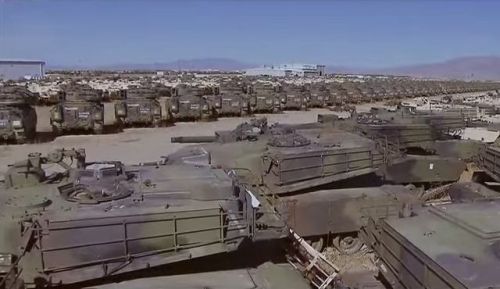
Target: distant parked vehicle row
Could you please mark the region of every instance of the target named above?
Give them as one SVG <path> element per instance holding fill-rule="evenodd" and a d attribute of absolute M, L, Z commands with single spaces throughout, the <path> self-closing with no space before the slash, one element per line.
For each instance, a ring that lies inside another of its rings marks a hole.
<path fill-rule="evenodd" d="M 111 92 L 93 88 L 89 85 L 74 81 L 60 86 L 56 102 L 50 110 L 50 124 L 55 136 L 80 131 L 100 134 L 104 132 L 104 102 L 111 94 L 114 102 L 115 126 L 119 130 L 128 127 L 157 127 L 180 121 L 203 121 L 214 120 L 221 116 L 242 116 L 257 113 L 278 113 L 285 110 L 306 110 L 310 108 L 322 108 L 334 106 L 346 107 L 353 104 L 379 101 L 396 102 L 404 98 L 421 97 L 483 91 L 498 94 L 500 84 L 491 82 L 430 81 L 414 80 L 382 80 L 331 82 L 323 81 L 306 83 L 260 79 L 235 78 L 220 78 L 217 84 L 198 84 L 191 82 L 185 82 L 172 86 L 163 85 L 149 81 L 130 86 L 126 89 Z M 14 85 L 0 86 L 0 138 L 4 140 L 13 140 L 19 144 L 35 139 L 37 118 L 33 105 L 39 101 L 39 96 L 29 91 L 26 87 Z"/>

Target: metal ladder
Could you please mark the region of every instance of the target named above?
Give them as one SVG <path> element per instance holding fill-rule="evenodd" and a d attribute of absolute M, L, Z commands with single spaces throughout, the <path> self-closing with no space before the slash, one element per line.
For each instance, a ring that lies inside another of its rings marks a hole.
<path fill-rule="evenodd" d="M 316 250 L 301 237 L 290 228 L 290 238 L 292 242 L 291 247 L 288 252 L 288 261 L 291 265 L 302 273 L 311 283 L 314 287 L 318 289 L 335 288 L 335 283 L 339 278 L 339 268 L 325 258 L 325 256 Z"/>

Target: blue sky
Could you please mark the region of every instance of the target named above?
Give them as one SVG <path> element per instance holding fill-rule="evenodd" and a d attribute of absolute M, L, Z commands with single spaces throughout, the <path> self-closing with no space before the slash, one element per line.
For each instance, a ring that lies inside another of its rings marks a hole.
<path fill-rule="evenodd" d="M 43 59 L 54 65 L 104 65 L 108 64 L 165 62 L 181 59 L 224 57 L 257 64 L 292 62 L 308 62 L 360 67 L 381 67 L 440 61 L 456 57 L 483 55 L 500 55 L 500 1 L 419 1 L 415 0 L 385 1 L 314 1 L 256 0 L 250 1 L 186 0 L 182 1 L 114 0 L 33 0 L 29 1 L 13 0 L 0 0 L 0 58 L 26 58 Z"/>

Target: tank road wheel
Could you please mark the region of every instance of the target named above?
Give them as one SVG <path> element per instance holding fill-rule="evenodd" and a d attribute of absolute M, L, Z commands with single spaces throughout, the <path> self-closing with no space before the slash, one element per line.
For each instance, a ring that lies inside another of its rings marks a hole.
<path fill-rule="evenodd" d="M 340 253 L 347 255 L 351 255 L 356 253 L 359 252 L 363 245 L 363 243 L 359 237 L 355 236 L 348 235 L 346 236 L 337 236 L 333 241 L 334 246 L 338 249 Z"/>
<path fill-rule="evenodd" d="M 307 241 L 307 243 L 313 247 L 316 251 L 321 252 L 322 252 L 325 246 L 325 238 L 323 237 L 312 237 L 314 238 L 309 238 Z"/>

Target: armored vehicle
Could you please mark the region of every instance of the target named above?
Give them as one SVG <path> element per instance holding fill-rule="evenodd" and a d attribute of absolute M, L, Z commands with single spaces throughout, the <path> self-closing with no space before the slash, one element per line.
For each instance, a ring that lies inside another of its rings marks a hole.
<path fill-rule="evenodd" d="M 282 83 L 281 87 L 282 87 L 280 95 L 281 95 L 280 101 L 281 101 L 283 110 L 307 110 L 310 97 L 310 92 L 305 89 L 304 85 L 290 84 L 286 83 Z"/>
<path fill-rule="evenodd" d="M 161 125 L 162 121 L 162 111 L 160 101 L 159 103 L 157 93 L 153 88 L 139 87 L 131 87 L 126 92 L 125 99 L 115 102 L 115 116 L 117 121 L 120 126 L 144 125 L 157 127 Z"/>
<path fill-rule="evenodd" d="M 374 101 L 380 101 L 384 100 L 384 97 L 386 93 L 382 83 L 374 82 L 373 85 L 373 97 Z"/>
<path fill-rule="evenodd" d="M 327 105 L 329 106 L 338 105 L 342 105 L 346 103 L 347 103 L 347 93 L 346 91 L 340 84 L 336 83 L 328 83 L 327 87 L 330 92 L 330 98 L 328 102 L 327 100 Z"/>
<path fill-rule="evenodd" d="M 207 99 L 207 95 L 211 95 L 211 91 L 207 87 L 195 86 L 191 86 L 182 84 L 177 86 L 173 90 L 173 95 L 170 100 L 170 110 L 173 120 L 207 120 L 216 118 L 216 113 L 215 109 Z"/>
<path fill-rule="evenodd" d="M 358 234 L 362 227 L 366 225 L 369 219 L 377 220 L 398 217 L 401 209 L 406 204 L 419 205 L 423 202 L 417 198 L 421 191 L 400 185 L 384 185 L 377 187 L 360 187 L 320 190 L 280 197 L 276 206 L 288 225 L 301 236 L 307 237 L 317 250 L 331 244 L 340 252 L 347 255 L 357 253 L 363 245 L 363 241 Z"/>
<path fill-rule="evenodd" d="M 500 149 L 496 143 L 491 145 L 483 145 L 477 158 L 475 159 L 480 168 L 492 179 L 498 183 L 500 180 Z"/>
<path fill-rule="evenodd" d="M 328 105 L 333 105 L 334 101 L 331 99 L 331 95 L 330 92 L 324 83 L 314 83 L 307 86 L 308 91 L 309 89 L 310 96 L 309 103 L 309 107 L 322 108 Z"/>
<path fill-rule="evenodd" d="M 228 170 L 234 170 L 237 175 L 247 183 L 252 184 L 264 194 L 278 197 L 275 205 L 285 221 L 300 235 L 311 239 L 316 246 L 321 246 L 330 234 L 339 238 L 337 247 L 346 252 L 352 252 L 361 247 L 356 233 L 369 215 L 379 212 L 381 218 L 394 216 L 393 211 L 403 203 L 400 198 L 417 200 L 418 192 L 399 186 L 330 190 L 331 186 L 351 184 L 360 185 L 368 181 L 371 185 L 394 184 L 442 184 L 456 181 L 465 168 L 465 163 L 455 158 L 444 158 L 437 156 L 412 156 L 403 154 L 397 146 L 380 138 L 369 139 L 334 127 L 328 124 L 315 123 L 292 125 L 275 124 L 270 126 L 262 119 L 243 124 L 233 131 L 225 132 L 216 132 L 215 136 L 197 137 L 174 137 L 171 142 L 199 142 L 206 143 L 187 147 L 169 156 L 169 162 L 191 163 L 200 166 L 220 166 Z M 351 208 L 352 212 L 340 210 L 345 207 Z M 383 209 L 377 208 L 380 204 L 385 204 Z M 342 226 L 333 220 L 339 220 Z M 323 190 L 315 192 L 318 188 Z"/>
<path fill-rule="evenodd" d="M 359 84 L 359 91 L 361 95 L 363 103 L 364 102 L 371 102 L 375 101 L 375 95 L 373 87 L 371 83 L 365 83 L 367 82 Z"/>
<path fill-rule="evenodd" d="M 410 155 L 405 153 L 405 146 L 396 142 L 386 136 L 374 135 L 367 137 L 357 129 L 355 124 L 350 128 L 348 122 L 344 123 L 339 121 L 290 125 L 276 124 L 268 125 L 266 119 L 260 119 L 241 124 L 234 131 L 217 131 L 214 136 L 172 137 L 171 142 L 196 143 L 207 143 L 179 150 L 177 156 L 199 154 L 200 162 L 205 163 L 209 161 L 213 164 L 231 168 L 235 167 L 247 169 L 257 176 L 256 181 L 263 184 L 276 194 L 287 194 L 359 176 L 376 172 L 392 183 L 443 183 L 457 181 L 465 167 L 464 162 L 458 159 L 460 154 L 443 157 L 436 155 Z"/>
<path fill-rule="evenodd" d="M 346 95 L 346 102 L 348 103 L 355 104 L 360 103 L 364 101 L 363 96 L 359 88 L 360 84 L 356 82 L 345 82 L 341 84 L 343 85 L 341 86 L 345 89 Z"/>
<path fill-rule="evenodd" d="M 309 289 L 315 288 L 290 264 L 275 264 L 267 262 L 255 268 L 234 269 L 221 271 L 213 271 L 185 274 L 144 278 L 116 283 L 89 287 L 85 289 L 135 289 L 139 288 L 156 289 L 189 289 L 194 288 L 227 289 Z"/>
<path fill-rule="evenodd" d="M 36 96 L 30 92 L 27 88 L 19 86 L 0 86 L 0 139 L 5 140 L 12 140 L 20 144 L 34 140 L 36 136 L 37 115 L 35 110 L 32 106 L 32 104 L 36 103 Z"/>
<path fill-rule="evenodd" d="M 389 285 L 393 288 L 427 288 L 431 289 L 486 288 L 496 288 L 500 286 L 500 277 L 497 273 L 500 266 L 498 250 L 499 230 L 498 225 L 500 220 L 498 214 L 500 203 L 498 197 L 494 198 L 479 199 L 474 197 L 466 201 L 450 203 L 436 204 L 432 206 L 413 208 L 399 218 L 391 218 L 378 221 L 370 220 L 363 230 L 363 235 L 367 243 L 375 252 L 377 256 L 379 271 Z M 472 187 L 467 190 L 470 194 L 476 194 L 477 188 Z"/>
<path fill-rule="evenodd" d="M 467 118 L 461 111 L 439 112 L 417 112 L 409 108 L 403 108 L 396 111 L 389 111 L 386 109 L 372 108 L 369 114 L 357 114 L 357 127 L 360 132 L 370 137 L 378 137 L 384 138 L 402 148 L 419 147 L 425 150 L 433 148 L 436 140 L 446 140 L 458 135 L 463 131 L 467 124 Z"/>
<path fill-rule="evenodd" d="M 281 97 L 279 85 L 271 82 L 257 81 L 251 86 L 250 93 L 251 91 L 250 99 L 250 103 L 252 111 L 261 113 L 268 112 L 280 112 L 282 109 L 282 104 L 280 98 Z"/>
<path fill-rule="evenodd" d="M 71 84 L 62 87 L 60 94 L 60 102 L 51 109 L 50 123 L 54 134 L 59 135 L 72 130 L 81 130 L 90 131 L 96 134 L 103 134 L 104 124 L 104 106 L 102 103 L 102 91 L 94 89 L 87 85 Z"/>
<path fill-rule="evenodd" d="M 199 157 L 201 162 L 214 164 L 229 168 L 244 168 L 257 177 L 258 184 L 264 183 L 274 194 L 284 194 L 298 191 L 344 179 L 371 173 L 384 163 L 384 157 L 379 151 L 379 144 L 369 139 L 361 137 L 355 134 L 333 128 L 332 126 L 315 123 L 295 125 L 284 125 L 280 124 L 268 125 L 266 119 L 261 119 L 242 124 L 232 131 L 226 131 L 216 132 L 216 136 L 182 137 L 173 137 L 171 142 L 218 142 L 214 144 L 202 144 Z M 177 152 L 168 160 L 173 161 L 183 159 L 184 155 L 197 154 L 198 150 L 188 147 Z M 194 156 L 190 160 L 195 161 Z"/>
<path fill-rule="evenodd" d="M 105 278 L 124 273 L 235 250 L 246 240 L 277 238 L 288 235 L 279 220 L 261 210 L 269 212 L 269 208 L 259 202 L 260 196 L 242 185 L 223 170 L 185 164 L 167 165 L 162 161 L 137 165 L 126 165 L 118 161 L 86 162 L 84 150 L 57 150 L 45 156 L 38 153 L 30 154 L 26 160 L 18 162 L 9 167 L 5 175 L 4 187 L 0 189 L 0 262 L 1 287 L 21 286 L 23 282 L 27 287 L 75 284 L 82 281 Z"/>
<path fill-rule="evenodd" d="M 225 116 L 239 116 L 251 114 L 251 108 L 249 102 L 249 98 L 244 87 L 243 83 L 237 82 L 223 82 L 220 86 L 216 94 L 211 97 L 212 105 L 215 109 L 218 115 Z"/>

